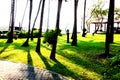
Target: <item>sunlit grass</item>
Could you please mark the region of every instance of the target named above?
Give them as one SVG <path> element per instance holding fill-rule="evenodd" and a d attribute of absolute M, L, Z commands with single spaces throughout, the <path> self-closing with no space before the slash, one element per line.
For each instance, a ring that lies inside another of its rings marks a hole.
<path fill-rule="evenodd" d="M 88 34 L 85 38 L 80 36 L 82 35 L 80 34 L 78 34 L 78 42 L 77 46 L 71 46 L 71 44 L 72 43 L 67 43 L 66 39 L 66 35 L 60 36 L 59 35 L 57 47 L 56 58 L 58 61 L 56 62 L 49 59 L 51 48 L 51 47 L 46 44 L 43 44 L 41 41 L 41 54 L 36 53 L 35 51 L 37 40 L 38 39 L 34 39 L 34 41 L 29 40 L 29 47 L 21 47 L 21 46 L 24 42 L 27 39 L 20 39 L 14 40 L 14 42 L 10 44 L 6 43 L 7 39 L 0 39 L 0 59 L 10 60 L 10 61 L 22 63 L 32 65 L 36 67 L 47 69 L 52 71 L 57 72 L 68 77 L 72 79 L 87 79 L 98 80 L 103 78 L 103 73 L 107 68 L 107 64 L 105 64 L 105 58 L 104 60 L 100 60 L 96 58 L 96 55 L 104 53 L 105 45 L 105 35 L 103 34 L 97 34 L 94 36 L 93 36 L 90 34 Z M 111 44 L 110 49 L 110 53 L 113 54 L 119 54 L 120 52 L 118 52 L 120 45 L 120 39 L 119 41 L 120 36 L 119 34 L 115 34 L 114 44 Z M 70 41 L 71 42 L 71 38 Z"/>

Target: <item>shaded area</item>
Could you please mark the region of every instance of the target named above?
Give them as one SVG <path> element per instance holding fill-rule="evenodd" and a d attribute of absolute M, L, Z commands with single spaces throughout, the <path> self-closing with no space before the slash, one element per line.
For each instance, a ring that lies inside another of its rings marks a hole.
<path fill-rule="evenodd" d="M 83 76 L 77 75 L 73 72 L 71 71 L 67 68 L 65 67 L 67 66 L 65 66 L 57 60 L 54 60 L 55 64 L 54 62 L 54 66 L 52 66 L 49 64 L 47 59 L 40 53 L 38 53 L 39 56 L 43 61 L 45 65 L 48 70 L 54 71 L 63 75 L 72 77 L 74 79 L 87 79 L 85 80 L 89 79 Z M 61 79 L 58 75 L 54 74 L 51 75 L 54 77 L 54 80 L 61 80 Z M 45 46 L 44 45 L 44 47 L 45 47 Z M 58 68 L 59 68 L 59 69 L 58 70 Z M 78 76 L 79 76 L 79 77 L 78 78 Z"/>
<path fill-rule="evenodd" d="M 29 79 L 27 80 L 35 80 L 36 73 L 35 75 L 34 67 L 30 66 L 27 67 L 28 74 L 27 78 Z M 28 47 L 28 52 L 27 56 L 28 60 L 28 65 L 33 65 L 33 63 L 32 58 L 30 53 L 30 49 Z"/>
<path fill-rule="evenodd" d="M 2 46 L 5 46 L 1 49 L 3 50 L 0 50 L 0 54 L 2 54 L 2 52 L 4 52 L 10 45 L 10 43 L 5 43 L 7 44 Z M 1 41 L 0 44 L 3 44 Z"/>

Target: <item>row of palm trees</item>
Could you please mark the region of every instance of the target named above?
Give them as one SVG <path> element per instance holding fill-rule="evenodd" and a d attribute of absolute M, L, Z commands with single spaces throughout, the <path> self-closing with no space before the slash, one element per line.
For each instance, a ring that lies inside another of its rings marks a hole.
<path fill-rule="evenodd" d="M 40 0 L 38 9 L 37 14 L 34 21 L 32 28 L 32 30 L 30 33 L 31 22 L 32 8 L 33 4 L 33 0 L 28 0 L 29 2 L 30 7 L 29 10 L 29 18 L 28 31 L 28 35 L 26 40 L 23 44 L 22 46 L 26 47 L 29 46 L 29 40 L 30 36 L 32 41 L 33 39 L 33 29 L 39 13 L 40 12 L 40 8 L 41 8 L 41 12 L 40 15 L 41 13 L 40 20 L 39 32 L 36 48 L 36 52 L 41 53 L 40 47 L 41 41 L 42 29 L 43 21 L 44 9 L 46 0 Z M 113 27 L 114 13 L 114 0 L 110 0 L 110 4 L 108 16 L 107 32 L 106 35 L 106 43 L 105 47 L 106 46 L 105 52 L 108 56 L 109 52 L 109 46 L 110 42 L 113 42 Z M 59 30 L 60 15 L 62 3 L 63 0 L 58 0 L 57 14 L 56 23 L 56 27 L 55 25 L 56 32 L 55 41 L 52 47 L 50 58 L 51 59 L 55 59 L 56 48 L 57 46 L 57 42 Z M 77 46 L 77 13 L 78 1 L 80 0 L 74 0 L 74 23 L 72 37 L 72 44 L 73 46 Z M 12 43 L 13 41 L 13 36 L 14 20 L 15 5 L 15 1 L 17 0 L 11 0 L 11 17 L 10 17 L 11 22 L 10 29 L 11 27 L 10 32 L 7 42 L 8 43 Z M 86 4 L 86 0 L 85 0 L 84 7 L 84 19 L 85 17 L 85 12 L 86 6 L 85 8 Z M 85 24 L 86 23 L 82 24 L 85 25 Z M 32 37 L 30 35 L 31 33 Z M 85 23 L 85 18 L 84 21 Z M 111 35 L 112 37 L 110 37 Z M 84 35 L 84 32 L 83 33 Z"/>

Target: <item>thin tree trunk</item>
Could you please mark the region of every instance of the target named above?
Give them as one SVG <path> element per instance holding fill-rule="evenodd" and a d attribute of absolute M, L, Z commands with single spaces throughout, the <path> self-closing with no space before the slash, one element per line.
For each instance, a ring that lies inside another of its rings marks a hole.
<path fill-rule="evenodd" d="M 114 26 L 114 2 L 116 1 L 112 0 L 111 3 L 111 13 L 112 11 L 111 16 L 111 22 L 110 35 L 110 43 L 113 43 L 114 41 L 114 28 L 113 30 Z"/>
<path fill-rule="evenodd" d="M 83 22 L 83 30 L 82 37 L 85 37 L 86 33 L 85 32 L 85 20 L 86 8 L 86 0 L 84 0 L 84 9 Z"/>
<path fill-rule="evenodd" d="M 60 16 L 60 15 L 62 3 L 62 0 L 58 0 L 58 4 L 57 15 L 56 28 L 57 31 L 56 32 L 55 41 L 53 45 L 52 44 L 51 56 L 50 54 L 50 59 L 55 60 L 55 56 L 57 44 L 57 41 L 59 29 Z"/>
<path fill-rule="evenodd" d="M 110 32 L 111 30 L 110 29 L 112 25 L 113 27 L 113 23 L 114 19 L 113 21 L 114 17 L 113 19 L 114 12 L 113 9 L 114 11 L 113 6 L 114 0 L 110 0 L 109 7 L 108 19 L 107 28 L 106 37 L 105 50 L 105 55 L 108 56 L 109 55 L 110 41 L 110 35 L 111 37 Z"/>
<path fill-rule="evenodd" d="M 15 4 L 15 0 L 11 0 L 11 19 L 10 23 L 11 21 L 10 28 L 11 26 L 10 32 L 8 38 L 7 43 L 12 43 L 13 41 L 13 35 L 14 23 L 14 16 Z"/>
<path fill-rule="evenodd" d="M 44 12 L 45 0 L 41 0 L 43 1 L 42 6 L 42 8 L 40 20 L 40 24 L 39 31 L 37 44 L 36 48 L 36 52 L 40 53 L 41 52 L 40 48 L 41 40 L 42 30 L 43 18 Z"/>
<path fill-rule="evenodd" d="M 74 24 L 72 37 L 72 46 L 77 46 L 77 12 L 78 0 L 75 0 L 74 3 L 74 8 L 75 6 L 74 13 Z"/>
<path fill-rule="evenodd" d="M 28 44 L 30 36 L 30 28 L 31 20 L 32 10 L 32 6 L 33 0 L 30 0 L 30 4 L 29 17 L 29 22 L 28 29 L 28 33 L 26 41 L 24 42 L 22 46 L 26 47 L 29 46 L 29 42 Z"/>
<path fill-rule="evenodd" d="M 33 40 L 33 30 L 38 16 L 40 11 L 40 8 L 42 0 L 40 0 L 38 10 L 33 24 L 31 34 L 31 40 Z"/>

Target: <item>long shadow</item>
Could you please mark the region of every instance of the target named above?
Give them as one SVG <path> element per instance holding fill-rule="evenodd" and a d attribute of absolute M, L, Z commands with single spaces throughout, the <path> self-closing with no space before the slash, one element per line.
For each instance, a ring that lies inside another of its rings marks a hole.
<path fill-rule="evenodd" d="M 30 53 L 30 49 L 28 47 L 28 52 L 27 56 L 28 60 L 28 65 L 30 66 L 27 67 L 28 75 L 27 76 L 28 80 L 35 80 L 35 76 L 36 76 L 34 69 L 33 65 L 32 67 L 33 63 L 32 58 Z"/>
<path fill-rule="evenodd" d="M 1 51 L 0 49 L 0 54 L 2 54 L 10 45 L 10 43 L 4 43 L 6 44 L 2 49 Z M 0 44 L 1 44 L 1 43 L 0 42 Z"/>
<path fill-rule="evenodd" d="M 68 69 L 61 63 L 57 60 L 54 60 L 55 63 L 54 66 L 52 66 L 49 64 L 47 59 L 40 53 L 38 53 L 39 56 L 43 61 L 47 69 L 52 71 L 56 72 L 65 76 L 69 76 L 73 78 L 74 79 L 79 80 L 79 79 L 80 78 L 80 79 L 84 79 L 87 80 L 89 79 L 83 76 L 81 76 L 80 75 L 78 79 L 78 77 L 78 75 L 77 75 L 73 72 Z M 55 80 L 61 80 L 60 76 L 58 75 L 53 73 L 52 75 L 54 79 Z"/>
<path fill-rule="evenodd" d="M 93 72 L 95 72 L 101 75 L 103 75 L 103 72 L 105 72 L 105 68 L 107 68 L 104 64 L 100 62 L 95 59 L 92 59 L 92 57 L 89 57 L 89 53 L 91 56 L 93 54 L 94 56 L 96 55 L 92 53 L 93 51 L 91 50 L 94 49 L 96 50 L 94 53 L 96 53 L 97 50 L 98 52 L 100 51 L 98 50 L 104 50 L 104 46 L 103 48 L 104 43 L 102 42 L 97 42 L 99 43 L 91 41 L 87 42 L 83 41 L 80 41 L 78 46 L 73 48 L 72 46 L 68 45 L 64 45 L 60 46 L 58 50 L 57 51 L 58 54 L 65 57 L 70 60 L 71 60 L 73 64 L 76 64 L 82 66 L 84 68 Z M 66 49 L 75 53 L 72 54 L 67 53 L 69 52 L 64 52 L 65 48 Z M 81 56 L 87 57 L 87 59 L 81 58 Z M 68 48 L 70 49 L 67 49 Z"/>

